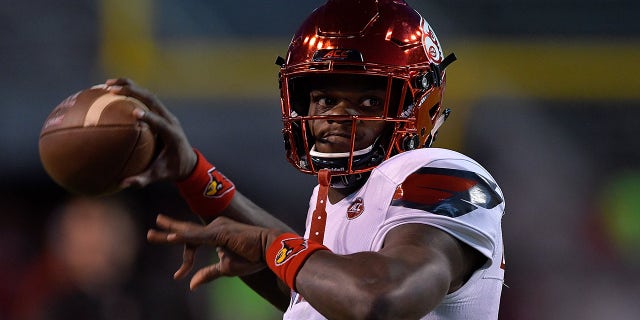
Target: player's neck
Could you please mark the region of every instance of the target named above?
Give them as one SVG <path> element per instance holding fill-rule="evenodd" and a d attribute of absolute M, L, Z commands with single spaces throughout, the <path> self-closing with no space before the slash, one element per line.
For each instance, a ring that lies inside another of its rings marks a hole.
<path fill-rule="evenodd" d="M 365 183 L 368 179 L 371 173 L 366 171 L 365 173 L 353 174 L 352 175 L 334 176 L 331 177 L 330 187 L 328 191 L 328 199 L 331 204 L 334 204 L 360 189 Z"/>
<path fill-rule="evenodd" d="M 331 204 L 335 204 L 349 195 L 357 191 L 361 186 L 356 186 L 358 187 L 340 188 L 329 188 L 328 193 L 328 199 Z"/>

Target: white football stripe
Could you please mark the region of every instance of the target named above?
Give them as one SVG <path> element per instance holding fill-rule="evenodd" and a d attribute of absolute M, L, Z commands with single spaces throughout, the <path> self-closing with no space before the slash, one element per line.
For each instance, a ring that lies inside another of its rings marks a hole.
<path fill-rule="evenodd" d="M 96 126 L 100 119 L 101 114 L 108 105 L 115 101 L 121 100 L 125 100 L 127 97 L 108 93 L 101 96 L 97 99 L 94 102 L 89 108 L 85 117 L 83 125 L 84 127 L 91 126 Z"/>

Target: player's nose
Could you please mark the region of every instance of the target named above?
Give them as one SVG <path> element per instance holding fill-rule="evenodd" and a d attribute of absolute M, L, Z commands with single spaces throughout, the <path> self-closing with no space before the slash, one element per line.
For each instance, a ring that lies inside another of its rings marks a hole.
<path fill-rule="evenodd" d="M 337 118 L 327 120 L 330 122 L 349 122 L 353 120 L 352 116 L 356 116 L 360 114 L 359 113 L 356 106 L 355 106 L 347 100 L 343 100 L 338 103 L 326 113 L 326 115 L 337 116 Z"/>

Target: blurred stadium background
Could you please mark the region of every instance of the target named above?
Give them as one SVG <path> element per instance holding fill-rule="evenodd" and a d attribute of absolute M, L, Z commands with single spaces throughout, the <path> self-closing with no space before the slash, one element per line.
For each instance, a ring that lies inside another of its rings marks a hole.
<path fill-rule="evenodd" d="M 629 0 L 538 1 L 530 0 L 407 0 L 430 22 L 447 52 L 455 52 L 459 60 L 449 68 L 446 104 L 454 110 L 435 145 L 462 151 L 483 163 L 500 183 L 506 196 L 507 210 L 503 223 L 508 265 L 500 319 L 636 319 L 640 311 L 640 248 L 640 79 L 640 2 Z M 281 140 L 275 57 L 286 53 L 288 43 L 299 22 L 322 1 L 95 0 L 91 1 L 3 0 L 0 9 L 0 235 L 0 319 L 21 319 L 20 309 L 47 309 L 58 291 L 48 290 L 43 279 L 52 220 L 71 197 L 48 179 L 39 162 L 37 144 L 42 122 L 53 108 L 68 95 L 111 77 L 127 76 L 155 92 L 180 119 L 191 141 L 234 181 L 241 191 L 301 231 L 314 178 L 300 174 L 285 162 Z M 119 295 L 128 299 L 96 299 L 93 310 L 103 315 L 127 305 L 139 311 L 116 319 L 278 319 L 279 313 L 239 286 L 237 281 L 225 280 L 189 294 L 187 281 L 175 282 L 170 278 L 181 262 L 181 248 L 159 248 L 145 243 L 144 234 L 158 212 L 193 219 L 171 184 L 159 184 L 143 190 L 126 191 L 118 197 L 132 212 L 138 234 L 131 246 L 139 248 L 131 272 L 124 275 Z M 201 255 L 201 265 L 214 256 Z"/>

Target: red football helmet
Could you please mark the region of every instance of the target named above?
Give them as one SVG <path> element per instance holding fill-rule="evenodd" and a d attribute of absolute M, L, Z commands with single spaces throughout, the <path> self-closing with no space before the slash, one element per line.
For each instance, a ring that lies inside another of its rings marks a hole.
<path fill-rule="evenodd" d="M 329 0 L 326 4 L 314 10 L 297 31 L 290 44 L 286 58 L 279 57 L 276 63 L 281 66 L 279 77 L 284 127 L 283 131 L 288 161 L 302 172 L 316 174 L 320 169 L 329 168 L 333 175 L 350 175 L 367 172 L 394 154 L 413 149 L 431 146 L 439 127 L 449 114 L 449 109 L 440 109 L 445 87 L 445 67 L 455 59 L 454 54 L 444 57 L 436 35 L 428 23 L 418 13 L 402 0 Z M 316 77 L 336 77 L 340 76 L 361 77 L 377 77 L 386 81 L 386 96 L 383 116 L 372 117 L 357 115 L 335 116 L 309 116 L 309 79 Z M 373 145 L 362 150 L 355 150 L 355 129 L 352 129 L 350 152 L 328 154 L 316 152 L 312 148 L 315 140 L 309 130 L 309 121 L 337 117 L 342 121 L 350 121 L 353 128 L 361 121 L 386 121 L 386 129 Z"/>

